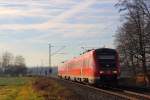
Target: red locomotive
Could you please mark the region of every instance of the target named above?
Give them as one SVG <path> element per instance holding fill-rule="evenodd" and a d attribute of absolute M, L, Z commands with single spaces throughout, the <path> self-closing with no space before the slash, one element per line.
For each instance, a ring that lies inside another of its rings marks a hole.
<path fill-rule="evenodd" d="M 90 51 L 85 53 L 78 57 L 72 59 L 66 62 L 61 66 L 58 67 L 58 76 L 62 78 L 68 79 L 76 81 L 85 82 L 92 84 L 108 83 L 117 82 L 117 79 L 120 73 L 119 61 L 118 52 L 117 54 L 116 50 L 107 48 L 102 48 L 93 50 Z"/>

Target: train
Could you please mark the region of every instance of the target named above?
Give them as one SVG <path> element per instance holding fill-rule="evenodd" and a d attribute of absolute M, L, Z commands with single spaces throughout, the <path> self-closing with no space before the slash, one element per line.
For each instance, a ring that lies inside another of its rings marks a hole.
<path fill-rule="evenodd" d="M 95 49 L 87 51 L 86 53 L 82 54 L 79 56 L 65 62 L 60 66 L 58 68 L 58 77 L 66 79 L 75 81 L 88 83 L 91 84 L 117 84 L 117 81 L 120 74 L 120 67 L 119 60 L 119 56 L 116 50 L 115 49 L 107 48 L 98 48 L 100 49 Z"/>

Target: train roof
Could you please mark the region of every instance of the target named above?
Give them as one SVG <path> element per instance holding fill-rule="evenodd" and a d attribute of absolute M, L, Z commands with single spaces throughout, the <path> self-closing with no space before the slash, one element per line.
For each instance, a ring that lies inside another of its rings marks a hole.
<path fill-rule="evenodd" d="M 64 62 L 65 63 L 63 64 L 68 63 L 79 58 L 88 54 L 95 51 L 96 52 L 102 52 L 106 51 L 112 53 L 116 53 L 116 50 L 115 49 L 107 48 L 97 48 L 99 49 L 94 49 L 88 50 L 82 54 L 79 55 L 81 56 L 74 57 Z"/>
<path fill-rule="evenodd" d="M 105 52 L 103 51 L 108 52 L 116 53 L 116 50 L 115 49 L 107 48 L 98 48 L 100 49 L 95 49 L 96 52 Z"/>
<path fill-rule="evenodd" d="M 85 54 L 91 51 L 95 51 L 104 52 L 104 51 L 109 52 L 116 52 L 116 50 L 111 48 L 97 48 L 99 49 L 94 49 L 88 50 L 82 54 Z"/>
<path fill-rule="evenodd" d="M 88 51 L 84 53 L 79 55 L 80 56 L 74 57 L 64 62 L 63 64 L 69 63 L 69 62 L 80 59 L 81 57 L 86 55 L 94 51 L 96 49 L 91 49 L 93 50 L 88 50 Z"/>

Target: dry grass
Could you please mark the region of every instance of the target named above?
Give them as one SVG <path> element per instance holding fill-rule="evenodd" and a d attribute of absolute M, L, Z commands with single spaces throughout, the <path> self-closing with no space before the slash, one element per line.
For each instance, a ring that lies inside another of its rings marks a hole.
<path fill-rule="evenodd" d="M 22 87 L 16 97 L 16 100 L 44 100 L 43 96 L 42 98 L 39 94 L 36 94 L 38 93 L 33 90 L 31 82 L 27 84 Z"/>
<path fill-rule="evenodd" d="M 46 100 L 77 100 L 77 96 L 75 96 L 75 94 L 70 90 L 60 84 L 56 81 L 51 79 L 45 78 L 41 78 L 37 79 L 34 83 L 33 86 L 36 91 L 39 91 L 39 95 L 40 93 L 45 99 Z"/>

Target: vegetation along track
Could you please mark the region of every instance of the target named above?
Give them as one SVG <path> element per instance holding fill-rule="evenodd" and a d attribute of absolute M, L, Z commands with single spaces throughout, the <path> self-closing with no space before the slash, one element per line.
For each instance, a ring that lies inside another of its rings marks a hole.
<path fill-rule="evenodd" d="M 111 89 L 113 88 L 108 89 L 107 87 L 107 89 L 103 88 L 99 88 L 88 85 L 83 84 L 71 81 L 70 81 L 56 78 L 52 78 L 58 81 L 62 84 L 63 84 L 72 89 L 82 97 L 82 100 L 150 100 L 150 96 L 142 94 L 129 91 L 125 90 L 117 89 L 115 88 Z"/>

